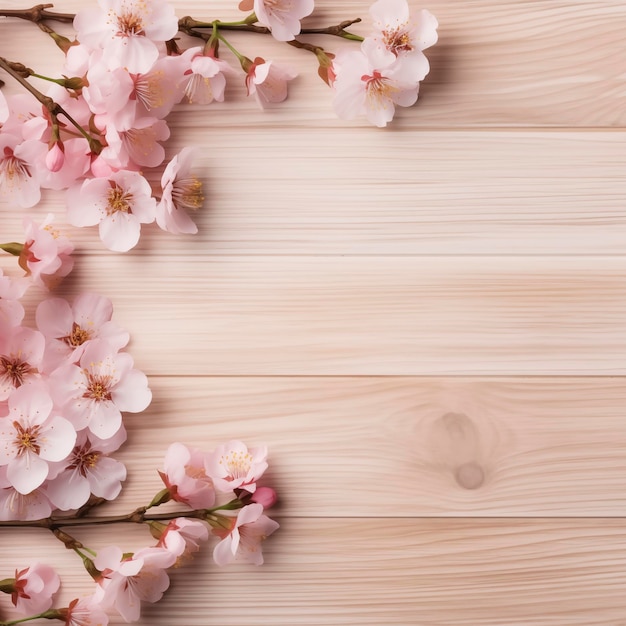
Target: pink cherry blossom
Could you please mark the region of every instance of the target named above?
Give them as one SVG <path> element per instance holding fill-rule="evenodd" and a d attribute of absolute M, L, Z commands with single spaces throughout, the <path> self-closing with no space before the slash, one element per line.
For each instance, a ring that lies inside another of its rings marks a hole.
<path fill-rule="evenodd" d="M 102 439 L 108 439 L 114 436 L 122 426 L 121 411 L 142 412 L 149 404 L 152 397 L 145 374 L 133 368 L 133 359 L 128 353 L 116 353 L 105 340 L 95 340 L 86 347 L 78 365 L 70 364 L 61 366 L 50 375 L 51 385 L 56 402 L 63 407 L 64 413 L 78 431 L 88 427 L 93 434 Z"/>
<path fill-rule="evenodd" d="M 181 443 L 174 443 L 169 446 L 164 459 L 164 471 L 159 473 L 173 500 L 184 503 L 195 509 L 201 509 L 210 508 L 214 505 L 216 496 L 212 480 L 207 475 L 205 467 L 207 454 L 198 449 L 190 448 Z"/>
<path fill-rule="evenodd" d="M 137 172 L 119 171 L 107 178 L 89 179 L 67 191 L 67 216 L 70 223 L 76 226 L 89 226 L 98 224 L 100 236 L 106 247 L 115 251 L 127 251 L 137 244 L 140 234 L 141 224 L 151 223 L 155 220 L 156 202 L 151 195 L 151 188 L 146 179 Z"/>
<path fill-rule="evenodd" d="M 118 496 L 122 488 L 121 482 L 126 479 L 126 468 L 122 463 L 110 457 L 109 453 L 117 449 L 125 437 L 125 431 L 119 430 L 124 436 L 121 441 L 116 441 L 118 435 L 108 440 L 99 440 L 82 430 L 78 435 L 76 444 L 65 462 L 68 466 L 52 480 L 47 482 L 47 495 L 56 508 L 62 510 L 78 509 L 87 502 L 91 495 L 108 500 L 113 500 Z"/>
<path fill-rule="evenodd" d="M 390 65 L 398 59 L 411 64 L 415 79 L 419 81 L 425 77 L 429 70 L 429 63 L 421 51 L 437 43 L 437 20 L 430 12 L 423 10 L 416 13 L 412 13 L 406 0 L 379 0 L 370 7 L 370 13 L 373 19 L 374 33 L 363 40 L 362 49 L 371 61 L 373 65 L 379 69 Z"/>
<path fill-rule="evenodd" d="M 212 480 L 217 489 L 224 492 L 229 492 L 240 488 L 253 493 L 256 489 L 256 481 L 260 478 L 267 468 L 267 448 L 263 447 L 248 449 L 246 445 L 239 441 L 231 441 L 223 445 L 218 446 L 207 458 L 206 467 L 207 474 Z"/>
<path fill-rule="evenodd" d="M 247 69 L 246 84 L 248 95 L 254 95 L 259 105 L 263 108 L 269 103 L 276 103 L 284 101 L 287 97 L 288 93 L 287 82 L 295 78 L 297 74 L 290 70 L 277 66 L 273 61 L 266 61 L 258 56 Z"/>
<path fill-rule="evenodd" d="M 45 160 L 45 164 L 49 171 L 56 173 L 63 167 L 65 160 L 65 152 L 63 143 L 60 141 L 54 143 L 47 153 Z"/>
<path fill-rule="evenodd" d="M 205 523 L 200 521 L 181 517 L 170 521 L 163 531 L 157 545 L 168 550 L 178 558 L 187 556 L 199 550 L 200 543 L 208 540 L 209 532 Z"/>
<path fill-rule="evenodd" d="M 268 27 L 271 31 L 273 37 L 279 41 L 288 41 L 292 40 L 300 33 L 301 27 L 300 20 L 313 12 L 314 6 L 314 0 L 254 0 L 253 6 L 255 14 L 260 25 Z"/>
<path fill-rule="evenodd" d="M 176 56 L 164 56 L 158 59 L 148 72 L 131 75 L 133 87 L 129 98 L 136 103 L 135 118 L 149 117 L 163 119 L 169 114 L 176 103 L 180 102 L 183 96 L 183 88 L 181 82 L 181 78 L 188 66 L 188 62 L 183 55 Z"/>
<path fill-rule="evenodd" d="M 73 267 L 74 261 L 71 255 L 75 248 L 69 239 L 63 236 L 56 230 L 52 228 L 51 224 L 54 218 L 53 214 L 49 214 L 42 224 L 38 224 L 26 217 L 23 221 L 25 233 L 25 243 L 20 258 L 20 264 L 26 271 L 34 283 L 46 289 L 53 287 L 64 277 L 70 273 Z"/>
<path fill-rule="evenodd" d="M 410 106 L 417 100 L 419 84 L 413 73 L 411 66 L 397 61 L 383 69 L 376 69 L 365 54 L 359 50 L 336 56 L 335 63 L 337 76 L 333 86 L 335 93 L 333 103 L 335 111 L 341 119 L 352 119 L 363 114 L 372 124 L 383 128 L 393 118 L 396 105 L 405 107 Z"/>
<path fill-rule="evenodd" d="M 25 155 L 21 138 L 11 134 L 3 129 L 0 135 L 0 195 L 8 198 L 22 208 L 28 208 L 37 204 L 41 197 L 41 188 L 37 170 L 30 157 Z"/>
<path fill-rule="evenodd" d="M 124 67 L 133 73 L 147 72 L 156 61 L 159 55 L 157 43 L 166 41 L 174 37 L 178 31 L 178 22 L 172 5 L 164 0 L 152 0 L 148 2 L 140 0 L 99 0 L 99 8 L 90 8 L 79 11 L 73 22 L 80 42 L 88 45 L 93 49 L 101 47 L 110 69 Z"/>
<path fill-rule="evenodd" d="M 110 546 L 99 551 L 94 563 L 103 574 L 94 598 L 105 609 L 115 609 L 126 622 L 136 621 L 140 618 L 141 601 L 153 603 L 158 601 L 169 586 L 169 578 L 165 571 L 175 563 L 176 556 L 164 548 L 155 547 L 142 549 L 129 558 L 124 558 L 121 548 Z"/>
<path fill-rule="evenodd" d="M 67 608 L 59 609 L 59 611 L 65 620 L 65 626 L 107 626 L 109 621 L 108 615 L 93 595 L 86 597 L 72 600 Z"/>
<path fill-rule="evenodd" d="M 0 520 L 36 520 L 45 518 L 51 515 L 53 507 L 45 492 L 45 485 L 32 491 L 27 494 L 22 494 L 13 487 L 9 485 L 6 479 L 0 479 L 1 485 L 7 483 L 7 486 L 0 486 Z M 0 471 L 6 478 L 6 467 L 0 467 Z"/>
<path fill-rule="evenodd" d="M 28 327 L 19 326 L 12 328 L 7 332 L 0 332 L 0 400 L 5 400 L 18 388 L 27 383 L 41 378 L 39 372 L 45 349 L 45 339 L 42 334 Z"/>
<path fill-rule="evenodd" d="M 36 563 L 31 566 L 15 573 L 14 589 L 11 599 L 17 611 L 23 615 L 34 615 L 48 610 L 52 605 L 52 597 L 60 587 L 60 580 L 53 568 L 44 564 Z"/>
<path fill-rule="evenodd" d="M 203 53 L 203 47 L 194 47 L 186 50 L 181 57 L 186 63 L 186 67 L 180 83 L 186 101 L 191 104 L 208 104 L 214 101 L 223 102 L 226 83 L 226 74 L 232 71 L 231 67 L 223 60 Z"/>
<path fill-rule="evenodd" d="M 156 221 L 159 227 L 174 234 L 193 234 L 197 232 L 197 227 L 186 211 L 195 211 L 201 207 L 204 200 L 202 183 L 198 178 L 191 174 L 191 163 L 194 153 L 191 148 L 182 148 L 184 149 L 169 162 L 161 178 L 162 196 L 156 210 Z"/>
<path fill-rule="evenodd" d="M 0 334 L 3 328 L 8 328 L 16 326 L 20 324 L 24 316 L 24 309 L 19 300 L 24 294 L 28 288 L 30 281 L 24 278 L 20 278 L 14 279 L 5 275 L 0 267 Z"/>
<path fill-rule="evenodd" d="M 143 167 L 156 167 L 163 162 L 165 155 L 164 147 L 159 143 L 169 138 L 170 131 L 166 122 L 153 116 L 147 116 L 140 118 L 135 118 L 135 109 L 121 110 L 117 116 L 107 116 L 105 135 L 107 145 L 99 156 L 113 167 L 120 169 L 139 169 Z"/>
<path fill-rule="evenodd" d="M 230 529 L 215 529 L 212 531 L 222 539 L 216 546 L 213 553 L 214 561 L 219 565 L 226 565 L 234 561 L 241 561 L 260 565 L 264 562 L 261 547 L 261 542 L 278 528 L 279 524 L 263 514 L 263 506 L 255 502 L 240 509 L 236 518 L 232 518 Z"/>
<path fill-rule="evenodd" d="M 42 485 L 49 473 L 49 463 L 63 460 L 73 448 L 76 437 L 75 429 L 65 418 L 51 415 L 53 402 L 43 385 L 34 383 L 17 388 L 11 395 L 8 402 L 9 414 L 0 418 L 0 465 L 7 465 L 7 479 L 16 490 L 23 494 L 27 494 Z"/>
<path fill-rule="evenodd" d="M 119 351 L 129 342 L 129 334 L 112 321 L 113 306 L 109 299 L 90 293 L 83 293 L 76 297 L 72 305 L 62 298 L 49 298 L 39 304 L 36 311 L 36 323 L 46 340 L 46 347 L 42 367 L 45 372 L 50 372 L 60 366 L 64 361 L 75 362 L 79 361 L 89 343 L 97 339 L 104 339 L 114 351 Z"/>

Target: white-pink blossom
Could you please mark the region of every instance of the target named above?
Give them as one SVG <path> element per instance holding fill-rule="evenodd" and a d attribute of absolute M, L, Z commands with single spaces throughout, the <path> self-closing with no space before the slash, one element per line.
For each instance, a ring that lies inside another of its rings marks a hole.
<path fill-rule="evenodd" d="M 106 609 L 115 609 L 126 622 L 133 622 L 139 620 L 142 601 L 153 603 L 158 601 L 169 586 L 169 578 L 165 570 L 175 564 L 176 556 L 164 548 L 155 547 L 142 549 L 130 557 L 124 558 L 122 550 L 115 545 L 99 550 L 94 562 L 102 574 L 94 599 Z"/>
<path fill-rule="evenodd" d="M 436 43 L 438 22 L 434 16 L 426 10 L 416 11 L 411 11 L 407 0 L 378 0 L 370 8 L 370 13 L 373 19 L 374 32 L 363 41 L 362 49 L 376 68 L 388 67 L 398 59 L 405 63 L 411 64 L 413 74 L 416 80 L 422 80 L 429 71 L 429 64 L 422 51 Z"/>
<path fill-rule="evenodd" d="M 129 334 L 112 321 L 113 306 L 109 299 L 92 293 L 83 293 L 76 297 L 72 305 L 62 298 L 48 298 L 38 305 L 35 318 L 39 330 L 47 340 L 42 367 L 45 372 L 50 372 L 66 361 L 77 362 L 91 341 L 104 338 L 114 351 L 120 351 L 129 342 Z"/>
<path fill-rule="evenodd" d="M 256 490 L 256 482 L 263 474 L 267 468 L 267 447 L 249 448 L 243 442 L 234 440 L 219 446 L 207 456 L 206 467 L 207 474 L 212 480 L 216 488 L 223 492 L 229 492 L 239 488 L 252 493 Z"/>
<path fill-rule="evenodd" d="M 335 112 L 341 119 L 353 119 L 359 116 L 365 116 L 373 124 L 382 128 L 393 119 L 396 105 L 406 107 L 414 104 L 418 96 L 419 82 L 415 77 L 411 67 L 398 61 L 387 67 L 380 69 L 373 66 L 369 58 L 361 51 L 353 51 L 339 56 L 335 59 L 336 79 L 333 86 L 335 92 L 333 102 Z"/>
<path fill-rule="evenodd" d="M 156 209 L 156 222 L 159 227 L 174 234 L 193 234 L 197 232 L 197 227 L 187 212 L 194 211 L 200 208 L 204 200 L 202 182 L 191 173 L 191 165 L 194 152 L 191 148 L 184 148 L 181 152 L 173 157 L 166 167 L 161 179 L 162 195 Z"/>
<path fill-rule="evenodd" d="M 48 214 L 47 218 L 40 225 L 27 217 L 23 221 L 25 236 L 25 241 L 23 249 L 20 255 L 20 264 L 34 283 L 46 289 L 56 286 L 60 280 L 71 272 L 74 262 L 71 256 L 74 247 L 70 240 L 51 226 L 54 218 L 53 214 Z"/>
<path fill-rule="evenodd" d="M 247 69 L 246 81 L 247 92 L 249 96 L 254 95 L 259 105 L 264 109 L 267 104 L 282 102 L 287 98 L 288 92 L 287 82 L 295 78 L 297 74 L 289 69 L 278 66 L 272 61 L 266 61 L 258 56 L 250 65 Z"/>
<path fill-rule="evenodd" d="M 212 480 L 207 476 L 206 467 L 207 454 L 198 449 L 189 447 L 177 442 L 170 445 L 165 455 L 163 472 L 159 473 L 173 500 L 184 503 L 195 509 L 211 508 L 214 504 L 216 496 Z"/>
<path fill-rule="evenodd" d="M 212 532 L 222 539 L 216 546 L 213 553 L 214 561 L 219 565 L 226 565 L 234 561 L 240 561 L 260 565 L 264 562 L 260 544 L 279 527 L 278 523 L 263 514 L 263 506 L 257 503 L 245 506 L 239 510 L 236 518 L 231 518 L 230 528 L 214 528 Z M 223 520 L 229 519 L 224 517 Z"/>
<path fill-rule="evenodd" d="M 200 543 L 208 540 L 209 534 L 208 528 L 204 522 L 183 517 L 172 520 L 167 524 L 160 537 L 157 545 L 166 549 L 179 558 L 187 556 L 199 550 Z"/>
<path fill-rule="evenodd" d="M 272 36 L 279 41 L 289 41 L 294 39 L 301 31 L 301 25 L 300 20 L 313 12 L 314 8 L 314 0 L 254 0 L 253 9 L 259 24 L 270 29 Z"/>
<path fill-rule="evenodd" d="M 191 104 L 208 104 L 214 101 L 223 102 L 226 83 L 226 74 L 233 71 L 227 62 L 209 55 L 204 54 L 202 47 L 194 47 L 186 50 L 181 57 L 187 64 L 180 82 L 180 87 L 187 102 Z"/>
<path fill-rule="evenodd" d="M 109 621 L 107 613 L 92 595 L 78 599 L 78 598 L 71 601 L 68 607 L 59 610 L 65 620 L 65 626 L 107 626 Z"/>
<path fill-rule="evenodd" d="M 76 438 L 76 432 L 72 425 L 62 417 L 51 414 L 53 407 L 52 399 L 42 384 L 33 383 L 28 385 L 24 385 L 14 391 L 8 399 L 9 414 L 0 418 L 0 465 L 7 465 L 7 479 L 16 490 L 23 494 L 27 494 L 41 486 L 49 474 L 49 463 L 64 460 L 73 448 Z"/>
<path fill-rule="evenodd" d="M 57 509 L 63 510 L 78 509 L 89 500 L 91 495 L 108 500 L 114 500 L 119 494 L 122 487 L 121 482 L 126 479 L 126 468 L 121 462 L 108 455 L 116 450 L 125 438 L 125 432 L 121 428 L 119 432 L 123 434 L 121 441 L 117 434 L 109 440 L 100 440 L 82 430 L 78 435 L 76 444 L 64 463 L 66 467 L 53 480 L 48 481 L 46 492 L 48 497 Z"/>
<path fill-rule="evenodd" d="M 102 439 L 108 439 L 114 436 L 122 426 L 121 412 L 126 411 L 134 413 L 143 411 L 149 404 L 152 397 L 145 374 L 133 368 L 133 359 L 128 353 L 116 353 L 105 340 L 95 340 L 86 347 L 78 365 L 70 364 L 61 366 L 50 375 L 51 385 L 55 400 L 63 408 L 64 414 L 74 425 L 77 430 L 88 428 L 93 434 Z"/>
<path fill-rule="evenodd" d="M 5 128 L 0 135 L 0 194 L 23 208 L 28 208 L 37 204 L 41 197 L 41 188 L 38 170 L 34 165 L 30 154 L 25 154 L 22 139 L 16 135 L 10 134 Z M 41 150 L 46 150 L 44 145 Z"/>
<path fill-rule="evenodd" d="M 52 605 L 52 597 L 60 587 L 60 579 L 52 567 L 40 563 L 36 563 L 31 566 L 16 572 L 11 599 L 16 609 L 20 614 L 29 616 L 41 613 L 49 609 Z"/>
<path fill-rule="evenodd" d="M 152 196 L 150 186 L 146 179 L 137 172 L 119 171 L 106 178 L 89 179 L 67 191 L 67 211 L 68 221 L 74 226 L 89 226 L 98 224 L 100 237 L 107 248 L 116 251 L 127 251 L 136 245 L 140 235 L 141 225 L 153 222 L 155 218 L 156 202 Z"/>
<path fill-rule="evenodd" d="M 20 326 L 11 328 L 0 327 L 0 400 L 5 400 L 18 388 L 25 384 L 40 379 L 40 370 L 45 348 L 45 339 L 41 333 L 25 326 Z"/>
<path fill-rule="evenodd" d="M 99 7 L 84 9 L 78 12 L 74 20 L 74 27 L 77 32 L 77 38 L 83 45 L 87 44 L 92 49 L 101 48 L 111 70 L 123 66 L 133 73 L 147 72 L 159 57 L 159 44 L 175 37 L 178 31 L 178 22 L 172 5 L 164 0 L 152 0 L 148 2 L 141 0 L 98 0 Z"/>

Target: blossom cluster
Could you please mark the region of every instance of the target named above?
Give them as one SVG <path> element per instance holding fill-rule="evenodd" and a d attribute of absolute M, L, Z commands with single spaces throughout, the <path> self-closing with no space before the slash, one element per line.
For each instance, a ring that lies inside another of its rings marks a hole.
<path fill-rule="evenodd" d="M 406 0 L 377 0 L 370 10 L 374 31 L 365 38 L 338 27 L 324 32 L 362 42 L 360 50 L 330 54 L 320 46 L 294 39 L 304 31 L 300 21 L 314 12 L 313 0 L 244 0 L 239 8 L 253 11 L 246 19 L 234 23 L 179 21 L 167 0 L 98 0 L 98 6 L 83 8 L 72 20 L 77 37 L 72 41 L 51 31 L 65 54 L 59 78 L 48 78 L 52 83 L 46 94 L 39 92 L 23 78 L 35 73 L 19 64 L 0 63 L 32 92 L 5 98 L 0 91 L 0 192 L 21 207 L 33 207 L 40 201 L 41 189 L 66 190 L 67 219 L 73 226 L 97 226 L 104 245 L 113 251 L 126 251 L 137 245 L 142 225 L 155 222 L 161 229 L 178 234 L 198 232 L 191 215 L 204 201 L 202 182 L 191 172 L 192 150 L 186 147 L 165 165 L 165 142 L 171 134 L 167 119 L 176 104 L 183 102 L 202 104 L 224 100 L 226 83 L 237 71 L 220 56 L 220 42 L 234 55 L 243 72 L 247 91 L 261 106 L 286 100 L 288 83 L 296 73 L 258 55 L 252 59 L 238 52 L 224 37 L 222 28 L 265 28 L 277 41 L 293 43 L 316 54 L 320 76 L 333 88 L 335 113 L 347 120 L 364 114 L 371 123 L 384 127 L 393 117 L 396 106 L 410 106 L 417 100 L 419 85 L 430 69 L 423 51 L 437 41 L 437 20 L 427 11 L 412 11 Z M 185 34 L 203 39 L 203 44 L 180 48 L 178 34 L 183 25 Z"/>
<path fill-rule="evenodd" d="M 166 486 L 149 505 L 134 512 L 139 522 L 147 525 L 156 542 L 130 554 L 114 544 L 99 549 L 93 558 L 66 533 L 64 541 L 81 555 L 86 568 L 96 584 L 94 592 L 86 597 L 74 599 L 67 607 L 51 609 L 61 579 L 50 566 L 38 562 L 15 572 L 15 576 L 0 581 L 0 591 L 10 594 L 12 603 L 18 613 L 34 618 L 38 616 L 62 621 L 68 626 L 95 624 L 106 626 L 110 614 L 117 614 L 128 623 L 140 619 L 142 602 L 154 603 L 160 600 L 170 584 L 168 570 L 181 564 L 214 534 L 218 539 L 213 551 L 214 560 L 219 566 L 238 561 L 259 565 L 263 563 L 261 543 L 278 528 L 278 523 L 266 516 L 263 511 L 276 503 L 276 492 L 268 487 L 257 487 L 257 482 L 267 467 L 267 451 L 264 447 L 250 449 L 241 441 L 229 441 L 208 454 L 180 443 L 171 444 L 166 454 L 162 479 Z M 192 509 L 189 517 L 173 513 L 165 524 L 167 514 L 150 518 L 145 512 L 170 500 L 186 504 Z"/>
<path fill-rule="evenodd" d="M 0 520 L 29 520 L 47 517 L 54 510 L 66 511 L 80 508 L 93 497 L 111 500 L 119 494 L 126 472 L 124 465 L 110 456 L 127 439 L 121 412 L 142 412 L 152 400 L 146 376 L 134 367 L 133 358 L 124 350 L 130 335 L 112 320 L 113 308 L 110 300 L 97 294 L 81 293 L 71 303 L 60 297 L 45 297 L 36 307 L 34 328 L 24 322 L 25 311 L 21 299 L 29 285 L 42 278 L 37 263 L 48 263 L 48 269 L 61 269 L 63 255 L 54 246 L 62 237 L 54 238 L 46 228 L 35 228 L 28 224 L 35 239 L 27 239 L 22 251 L 26 250 L 27 266 L 33 267 L 30 277 L 13 279 L 0 273 Z M 27 258 L 35 251 L 45 252 L 50 241 L 53 245 L 42 257 L 42 261 Z"/>
<path fill-rule="evenodd" d="M 382 127 L 392 120 L 396 106 L 408 107 L 414 104 L 418 97 L 419 85 L 431 68 L 423 51 L 436 43 L 438 22 L 428 10 L 411 11 L 406 0 L 378 0 L 370 8 L 370 14 L 373 20 L 373 32 L 364 39 L 359 50 L 339 54 L 332 65 L 335 76 L 333 83 L 335 94 L 333 102 L 335 111 L 340 118 L 351 119 L 364 114 L 369 121 L 377 126 Z"/>

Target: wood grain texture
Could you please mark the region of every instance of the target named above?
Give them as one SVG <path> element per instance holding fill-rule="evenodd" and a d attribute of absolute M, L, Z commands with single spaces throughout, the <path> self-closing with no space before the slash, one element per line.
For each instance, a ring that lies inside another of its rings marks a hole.
<path fill-rule="evenodd" d="M 626 88 L 626 4 L 621 0 L 431 0 L 421 3 L 440 19 L 440 42 L 428 54 L 432 68 L 415 107 L 400 111 L 392 127 L 380 132 L 362 120 L 346 123 L 334 118 L 330 92 L 315 75 L 313 58 L 269 39 L 232 36 L 242 53 L 288 62 L 300 72 L 287 102 L 264 113 L 246 96 L 241 75 L 229 83 L 226 102 L 209 108 L 179 106 L 172 117 L 168 156 L 186 145 L 198 145 L 197 173 L 207 184 L 207 207 L 198 217 L 200 232 L 196 238 L 173 237 L 146 227 L 140 246 L 127 256 L 104 252 L 93 230 L 66 229 L 78 241 L 77 272 L 57 293 L 70 296 L 85 288 L 113 298 L 116 320 L 130 331 L 136 366 L 150 373 L 155 402 L 145 414 L 127 417 L 129 440 L 119 454 L 130 470 L 122 498 L 100 511 L 125 511 L 145 503 L 161 486 L 156 473 L 168 444 L 177 439 L 208 449 L 231 437 L 270 447 L 269 481 L 279 489 L 281 530 L 267 542 L 265 567 L 215 568 L 208 549 L 173 574 L 172 590 L 163 602 L 147 608 L 138 626 L 300 626 L 385 624 L 403 626 L 626 626 L 626 419 L 626 210 Z M 94 589 L 75 556 L 46 534 L 22 531 L 1 536 L 0 579 L 36 559 L 56 565 L 64 579 L 57 606 Z M 43 74 L 59 75 L 61 53 L 31 25 L 1 20 L 0 54 L 24 62 Z M 20 212 L 1 200 L 1 241 L 20 240 L 22 215 L 64 214 L 61 194 L 49 194 L 38 209 Z M 115 543 L 130 551 L 152 542 L 144 528 L 128 527 L 76 533 L 92 549 Z M 353 30 L 367 34 L 367 2 L 319 0 L 317 26 L 360 15 L 366 20 Z M 176 0 L 177 14 L 238 19 L 237 0 Z M 55 9 L 75 12 L 85 0 L 60 0 Z M 7 597 L 0 599 L 0 621 L 12 615 Z M 348 46 L 345 42 L 323 39 L 329 51 Z M 10 0 L 3 6 L 24 7 L 24 1 Z"/>
<path fill-rule="evenodd" d="M 139 245 L 132 253 L 143 255 L 157 248 L 160 255 L 253 254 L 379 254 L 383 255 L 476 254 L 623 254 L 626 249 L 626 181 L 623 177 L 626 133 L 586 132 L 441 132 L 411 131 L 383 133 L 338 129 L 329 135 L 314 128 L 258 129 L 253 133 L 242 127 L 222 127 L 197 137 L 199 117 L 181 112 L 172 131 L 171 153 L 187 144 L 198 146 L 195 171 L 205 179 L 207 202 L 197 217 L 200 231 L 196 237 L 173 236 L 146 225 Z M 91 255 L 103 251 L 96 228 L 66 228 L 62 230 Z M 7 238 L 20 238 L 23 213 L 13 212 L 2 222 Z M 64 194 L 49 194 L 46 208 L 56 213 L 59 224 L 64 222 Z M 396 155 L 384 161 L 373 156 L 378 154 Z"/>
<path fill-rule="evenodd" d="M 115 511 L 128 511 L 161 488 L 156 470 L 161 468 L 168 443 L 178 441 L 208 450 L 235 435 L 252 444 L 267 444 L 270 449 L 270 484 L 275 484 L 282 498 L 281 516 L 350 517 L 465 516 L 626 516 L 626 421 L 623 416 L 626 397 L 624 379 L 555 378 L 469 379 L 392 377 L 386 378 L 254 378 L 152 377 L 154 404 L 142 415 L 127 417 L 129 441 L 119 456 L 128 466 L 129 478 Z"/>
<path fill-rule="evenodd" d="M 623 78 L 626 56 L 623 34 L 626 24 L 626 9 L 622 0 L 578 0 L 574 2 L 547 0 L 525 0 L 454 2 L 448 0 L 415 3 L 432 11 L 440 22 L 439 43 L 428 52 L 432 72 L 423 85 L 417 110 L 399 111 L 395 129 L 480 126 L 623 127 L 626 122 L 626 95 Z M 242 81 L 233 81 L 229 93 L 233 101 L 213 107 L 221 124 L 245 124 L 254 129 L 265 124 L 343 127 L 347 124 L 336 119 L 331 107 L 331 94 L 315 73 L 315 61 L 310 54 L 295 55 L 292 48 L 264 39 L 233 35 L 232 40 L 239 49 L 251 58 L 260 55 L 296 67 L 301 75 L 292 87 L 290 101 L 273 114 L 260 114 L 252 101 L 245 101 Z M 28 24 L 0 23 L 2 38 L 9 50 L 20 49 L 20 59 L 40 73 L 59 74 L 60 55 L 51 42 L 41 42 L 27 50 L 18 44 L 26 38 L 43 37 Z M 335 24 L 348 17 L 362 17 L 365 21 L 353 30 L 366 36 L 371 28 L 367 12 L 370 3 L 353 1 L 339 3 L 317 2 L 319 19 L 312 21 L 313 26 Z M 175 3 L 178 16 L 190 14 L 199 19 L 241 19 L 236 2 L 229 0 L 212 1 L 210 7 L 199 0 L 182 0 Z M 85 4 L 82 0 L 64 0 L 56 4 L 59 11 L 75 11 Z M 346 46 L 334 37 L 311 39 L 333 51 Z M 199 110 L 196 119 L 201 128 L 206 122 L 204 110 Z M 6 7 L 24 7 L 25 3 L 13 0 Z M 364 127 L 367 122 L 357 121 L 353 126 Z"/>
<path fill-rule="evenodd" d="M 545 626 L 623 626 L 626 585 L 626 533 L 621 520 L 446 520 L 328 519 L 282 519 L 280 532 L 265 543 L 266 563 L 260 568 L 239 565 L 220 569 L 211 563 L 210 549 L 173 573 L 171 590 L 157 606 L 147 606 L 141 624 L 203 626 L 228 623 L 234 626 L 301 626 L 375 624 L 435 626 Z M 73 597 L 69 590 L 88 593 L 92 587 L 87 575 L 78 567 L 76 557 L 54 543 L 48 551 L 63 573 L 66 585 L 60 597 L 68 601 Z M 107 531 L 88 534 L 95 549 L 121 539 Z M 134 528 L 124 533 L 125 547 L 142 546 L 146 533 Z M 4 558 L 17 555 L 14 545 L 3 548 Z M 22 533 L 23 544 L 36 539 L 35 533 Z"/>
<path fill-rule="evenodd" d="M 165 264 L 157 253 L 143 256 L 81 257 L 72 289 L 89 289 L 114 299 L 118 320 L 133 336 L 132 350 L 139 366 L 151 374 L 204 375 L 369 375 L 496 374 L 623 375 L 626 371 L 626 258 L 533 257 L 237 257 L 169 258 Z"/>

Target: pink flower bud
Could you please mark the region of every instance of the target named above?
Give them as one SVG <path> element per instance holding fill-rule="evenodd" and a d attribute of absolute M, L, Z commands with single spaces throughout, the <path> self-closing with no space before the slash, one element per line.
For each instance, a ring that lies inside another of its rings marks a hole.
<path fill-rule="evenodd" d="M 48 152 L 45 159 L 45 163 L 50 172 L 57 172 L 63 167 L 65 159 L 64 150 L 62 144 L 59 142 L 55 142 Z"/>
<path fill-rule="evenodd" d="M 251 500 L 252 502 L 261 504 L 265 510 L 273 506 L 277 501 L 277 495 L 274 489 L 267 487 L 258 487 L 252 495 Z"/>

